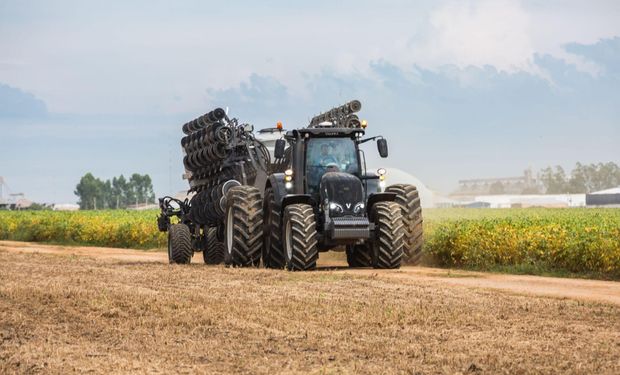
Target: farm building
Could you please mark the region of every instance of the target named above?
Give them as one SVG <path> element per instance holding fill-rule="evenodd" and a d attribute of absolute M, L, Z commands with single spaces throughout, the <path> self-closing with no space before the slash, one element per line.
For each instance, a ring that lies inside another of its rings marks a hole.
<path fill-rule="evenodd" d="M 474 197 L 473 202 L 483 202 L 488 203 L 490 208 L 517 208 L 540 207 L 554 208 L 577 207 L 583 207 L 586 205 L 585 198 L 585 194 L 560 194 L 552 195 L 535 194 L 531 195 L 483 195 Z"/>
<path fill-rule="evenodd" d="M 620 207 L 620 187 L 615 187 L 617 188 L 613 188 L 595 192 L 586 195 L 586 205 L 589 206 L 614 207 Z"/>
<path fill-rule="evenodd" d="M 52 210 L 57 211 L 78 211 L 80 208 L 81 207 L 77 204 L 67 203 L 65 204 L 55 204 L 52 206 Z"/>
<path fill-rule="evenodd" d="M 458 181 L 458 188 L 450 195 L 457 197 L 467 197 L 496 194 L 516 195 L 526 193 L 535 194 L 542 191 L 542 187 L 540 182 L 534 175 L 530 168 L 524 171 L 522 176 L 485 178 L 467 179 Z"/>

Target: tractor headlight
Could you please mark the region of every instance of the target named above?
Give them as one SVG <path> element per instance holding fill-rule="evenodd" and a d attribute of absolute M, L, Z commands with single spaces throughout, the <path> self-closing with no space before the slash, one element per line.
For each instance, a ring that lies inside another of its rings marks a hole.
<path fill-rule="evenodd" d="M 293 178 L 293 173 L 292 169 L 288 169 L 283 173 L 285 174 L 284 178 L 286 182 L 291 182 Z"/>
<path fill-rule="evenodd" d="M 293 185 L 292 180 L 293 182 L 293 170 L 291 169 L 287 169 L 284 173 L 285 188 L 288 190 L 292 189 Z"/>
<path fill-rule="evenodd" d="M 385 179 L 386 175 L 386 171 L 387 172 L 385 168 L 379 168 L 377 171 L 378 177 L 379 175 L 379 185 L 382 191 L 385 188 L 386 184 Z"/>
<path fill-rule="evenodd" d="M 360 202 L 355 205 L 353 211 L 356 214 L 358 214 L 362 212 L 365 206 L 364 203 Z"/>
<path fill-rule="evenodd" d="M 339 204 L 334 202 L 330 202 L 332 203 L 329 203 L 329 208 L 331 212 L 339 213 L 343 213 L 344 212 L 343 207 Z"/>

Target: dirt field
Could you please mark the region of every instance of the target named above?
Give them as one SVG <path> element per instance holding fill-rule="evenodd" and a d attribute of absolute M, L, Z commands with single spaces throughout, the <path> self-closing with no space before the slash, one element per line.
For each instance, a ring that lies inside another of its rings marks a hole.
<path fill-rule="evenodd" d="M 202 266 L 173 266 L 165 264 L 165 254 L 114 249 L 66 248 L 46 245 L 0 242 L 0 373 L 133 372 L 166 373 L 174 372 L 245 373 L 485 373 L 620 373 L 620 283 L 613 282 L 486 274 L 423 268 L 405 268 L 395 271 L 353 270 L 337 268 L 341 263 L 333 260 L 323 261 L 321 271 L 304 273 Z"/>

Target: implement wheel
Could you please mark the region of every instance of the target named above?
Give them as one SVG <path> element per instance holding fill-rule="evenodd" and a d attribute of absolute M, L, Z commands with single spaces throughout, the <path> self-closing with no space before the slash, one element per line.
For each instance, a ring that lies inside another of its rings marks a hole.
<path fill-rule="evenodd" d="M 258 266 L 260 262 L 261 252 L 263 241 L 263 228 L 262 201 L 258 189 L 250 186 L 237 186 L 229 189 L 226 199 L 225 234 L 225 263 L 230 266 L 239 267 Z"/>
<path fill-rule="evenodd" d="M 372 250 L 368 245 L 364 244 L 362 245 L 347 245 L 346 249 L 347 262 L 350 268 L 368 267 L 372 266 Z"/>
<path fill-rule="evenodd" d="M 190 264 L 192 255 L 193 255 L 191 234 L 188 226 L 184 224 L 172 224 L 168 230 L 168 257 L 170 263 L 185 264 Z"/>
<path fill-rule="evenodd" d="M 203 251 L 203 258 L 205 264 L 214 265 L 220 264 L 224 262 L 225 252 L 226 251 L 224 243 L 223 243 L 217 239 L 217 227 L 212 227 L 207 229 L 206 235 L 206 243 L 205 247 Z"/>

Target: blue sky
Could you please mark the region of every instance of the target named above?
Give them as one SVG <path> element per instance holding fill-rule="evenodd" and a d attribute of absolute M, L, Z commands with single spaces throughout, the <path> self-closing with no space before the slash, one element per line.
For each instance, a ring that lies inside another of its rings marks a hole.
<path fill-rule="evenodd" d="M 245 2 L 161 1 L 0 1 L 0 172 L 14 192 L 23 192 L 36 201 L 75 202 L 73 190 L 81 175 L 89 171 L 103 178 L 136 172 L 152 175 L 157 195 L 185 189 L 179 143 L 181 124 L 217 106 L 228 106 L 232 114 L 261 128 L 282 120 L 287 127 L 304 126 L 313 114 L 356 97 L 363 102 L 362 117 L 369 120 L 369 133 L 387 136 L 392 156 L 381 163 L 407 170 L 438 191 L 450 192 L 461 178 L 520 175 L 527 166 L 536 169 L 559 163 L 569 169 L 577 162 L 620 161 L 620 3 L 616 1 L 434 1 L 430 2 L 384 1 Z"/>

